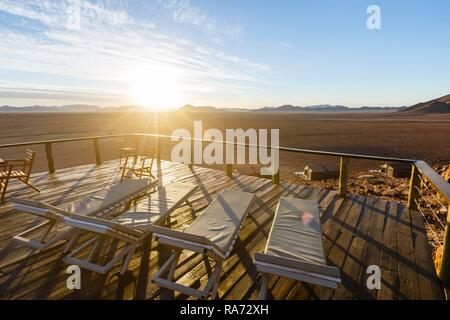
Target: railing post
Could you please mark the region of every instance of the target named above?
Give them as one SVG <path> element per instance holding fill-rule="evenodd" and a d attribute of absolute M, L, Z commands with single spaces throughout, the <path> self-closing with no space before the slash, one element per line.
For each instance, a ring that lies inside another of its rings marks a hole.
<path fill-rule="evenodd" d="M 272 183 L 276 185 L 279 185 L 280 183 L 280 160 L 279 158 L 280 150 L 276 148 L 272 145 L 270 149 L 272 162 L 271 164 L 272 168 L 275 172 L 273 174 L 272 179 Z"/>
<path fill-rule="evenodd" d="M 228 152 L 229 146 L 228 148 L 229 142 L 228 144 L 227 141 L 225 143 L 224 141 L 225 158 L 226 168 L 226 172 L 228 177 L 232 177 L 233 175 L 233 165 L 232 163 L 228 163 Z M 233 147 L 234 149 L 234 144 Z M 234 156 L 234 151 L 233 154 Z"/>
<path fill-rule="evenodd" d="M 231 164 L 227 164 L 226 167 L 227 176 L 230 177 L 232 177 L 233 173 L 233 165 Z"/>
<path fill-rule="evenodd" d="M 272 183 L 276 185 L 279 185 L 280 183 L 280 175 L 279 168 L 278 170 L 272 177 Z"/>
<path fill-rule="evenodd" d="M 440 280 L 444 283 L 447 288 L 450 288 L 450 206 L 449 204 L 447 216 L 445 233 L 443 246 L 441 267 L 439 271 L 439 276 Z"/>
<path fill-rule="evenodd" d="M 54 173 L 55 171 L 54 161 L 53 157 L 52 148 L 52 144 L 48 142 L 46 143 L 45 144 L 46 156 L 47 160 L 48 168 L 49 173 Z"/>
<path fill-rule="evenodd" d="M 101 156 L 99 146 L 99 142 L 97 138 L 94 138 L 93 141 L 94 148 L 96 161 L 96 165 L 99 166 L 102 164 Z"/>
<path fill-rule="evenodd" d="M 348 178 L 349 162 L 349 158 L 345 157 L 341 157 L 340 160 L 340 169 L 339 182 L 339 186 L 338 195 L 341 197 L 346 197 L 348 192 Z"/>
<path fill-rule="evenodd" d="M 410 187 L 408 197 L 408 201 L 407 205 L 408 209 L 415 210 L 419 209 L 417 207 L 416 201 L 418 198 L 419 192 L 418 188 L 420 183 L 419 174 L 417 167 L 413 164 L 412 165 L 411 175 L 410 182 Z"/>

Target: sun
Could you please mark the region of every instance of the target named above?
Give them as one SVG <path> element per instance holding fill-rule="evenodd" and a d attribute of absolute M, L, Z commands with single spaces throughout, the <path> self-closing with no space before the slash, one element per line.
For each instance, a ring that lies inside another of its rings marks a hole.
<path fill-rule="evenodd" d="M 179 108 L 186 103 L 186 98 L 179 78 L 170 68 L 165 70 L 150 70 L 144 75 L 137 76 L 132 84 L 131 95 L 135 104 L 142 106 L 150 110 L 158 111 L 162 111 Z"/>

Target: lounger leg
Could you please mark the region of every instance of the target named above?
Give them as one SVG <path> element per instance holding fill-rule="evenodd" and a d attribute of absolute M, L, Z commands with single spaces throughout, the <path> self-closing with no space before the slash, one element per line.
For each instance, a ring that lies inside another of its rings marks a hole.
<path fill-rule="evenodd" d="M 171 265 L 166 279 L 172 281 L 173 281 L 175 271 L 178 264 L 178 261 L 181 253 L 182 252 L 177 250 L 175 253 L 175 256 L 173 261 Z"/>
<path fill-rule="evenodd" d="M 64 253 L 67 253 L 72 250 L 72 249 L 78 240 L 81 234 L 82 233 L 78 230 L 75 230 L 72 235 L 72 236 L 66 245 L 64 249 Z"/>
<path fill-rule="evenodd" d="M 211 299 L 214 300 L 217 298 L 218 294 L 218 289 L 221 273 L 222 275 L 222 266 L 223 262 L 218 262 L 215 267 L 216 269 L 217 267 L 217 275 L 214 275 L 215 277 L 213 286 L 211 290 Z"/>
<path fill-rule="evenodd" d="M 47 228 L 43 233 L 39 240 L 39 242 L 44 243 L 45 239 L 51 231 L 55 225 L 57 223 L 54 221 L 52 221 Z"/>
<path fill-rule="evenodd" d="M 208 275 L 211 275 L 212 271 L 211 263 L 210 262 L 208 258 L 208 256 L 204 255 L 203 257 L 203 261 L 205 265 L 205 269 L 206 269 Z"/>
<path fill-rule="evenodd" d="M 267 299 L 268 285 L 268 275 L 264 274 L 262 274 L 263 279 L 261 288 L 260 293 L 258 299 L 261 300 L 265 300 Z"/>
<path fill-rule="evenodd" d="M 218 289 L 219 279 L 216 279 L 212 289 L 211 295 L 211 299 L 214 300 L 217 298 L 218 293 Z"/>
<path fill-rule="evenodd" d="M 121 275 L 125 274 L 128 269 L 129 264 L 131 260 L 137 246 L 137 245 L 130 246 L 129 251 L 129 252 L 126 256 L 123 263 L 122 268 L 120 272 L 120 276 Z"/>
<path fill-rule="evenodd" d="M 194 209 L 192 203 L 187 199 L 186 198 L 185 203 L 190 207 L 191 211 L 191 216 L 195 219 Z"/>
<path fill-rule="evenodd" d="M 91 262 L 95 257 L 98 253 L 98 252 L 101 248 L 105 240 L 105 238 L 101 236 L 99 237 L 98 237 L 96 242 L 95 242 L 94 246 L 90 252 L 88 257 L 87 260 L 89 262 Z"/>

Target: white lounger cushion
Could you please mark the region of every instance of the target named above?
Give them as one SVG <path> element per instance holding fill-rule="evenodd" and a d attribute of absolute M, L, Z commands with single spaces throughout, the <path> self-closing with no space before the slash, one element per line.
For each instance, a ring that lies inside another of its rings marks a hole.
<path fill-rule="evenodd" d="M 214 249 L 221 257 L 225 258 L 229 255 L 239 232 L 255 198 L 255 195 L 251 193 L 238 191 L 224 190 L 219 195 L 202 213 L 193 223 L 182 232 L 181 231 L 155 226 L 151 226 L 156 237 L 160 238 L 160 242 L 165 242 L 173 244 L 173 241 L 186 241 L 202 247 Z"/>
<path fill-rule="evenodd" d="M 231 250 L 235 239 L 240 229 L 254 199 L 254 194 L 245 192 L 224 190 L 185 231 L 185 232 L 206 238 L 213 243 L 216 248 L 220 250 L 226 256 Z"/>
<path fill-rule="evenodd" d="M 163 220 L 183 202 L 189 197 L 196 188 L 196 186 L 182 183 L 172 183 L 167 186 L 150 195 L 149 198 L 131 208 L 130 210 L 111 220 L 106 220 L 74 214 L 69 217 L 65 218 L 66 224 L 72 226 L 77 227 L 81 229 L 85 228 L 86 230 L 100 233 L 117 229 L 117 231 L 125 232 L 127 230 L 134 230 L 142 232 L 145 234 L 151 231 L 149 227 L 153 224 L 158 224 Z M 165 198 L 168 201 L 168 205 L 163 204 Z"/>
<path fill-rule="evenodd" d="M 176 182 L 173 182 L 159 189 L 153 193 L 147 198 L 141 201 L 136 205 L 128 210 L 127 213 L 137 213 L 142 212 L 149 213 L 147 212 L 156 213 L 165 212 L 170 207 L 184 200 L 186 196 L 192 193 L 196 188 L 196 186 L 192 184 Z"/>
<path fill-rule="evenodd" d="M 279 203 L 267 244 L 265 252 L 266 254 L 318 264 L 326 264 L 326 262 L 323 251 L 319 208 L 316 201 L 281 197 Z"/>
<path fill-rule="evenodd" d="M 57 218 L 62 219 L 62 217 L 70 214 L 93 215 L 98 214 L 109 209 L 111 209 L 115 206 L 128 199 L 132 199 L 139 194 L 154 186 L 156 182 L 149 179 L 141 180 L 128 180 L 112 186 L 109 186 L 102 190 L 77 200 L 61 205 L 55 206 L 39 201 L 16 198 L 11 199 L 17 209 L 44 217 L 49 218 Z"/>
<path fill-rule="evenodd" d="M 128 180 L 106 188 L 96 193 L 81 199 L 59 206 L 60 209 L 70 214 L 78 214 L 91 216 L 97 214 L 134 196 L 139 193 L 143 192 L 150 187 L 152 184 L 150 179 L 143 179 L 141 180 Z"/>
<path fill-rule="evenodd" d="M 327 265 L 323 249 L 319 207 L 316 201 L 282 197 L 279 202 L 264 254 L 258 252 L 255 256 L 255 264 L 261 263 L 293 269 L 306 272 L 310 272 L 338 278 L 340 275 L 339 269 Z"/>
<path fill-rule="evenodd" d="M 123 214 L 112 220 L 114 221 L 128 227 L 143 230 L 143 229 L 147 230 L 150 224 L 158 224 L 163 220 L 183 202 L 189 197 L 196 188 L 196 186 L 191 184 L 175 182 L 161 188 L 156 192 L 152 194 L 147 198 L 136 205 Z"/>

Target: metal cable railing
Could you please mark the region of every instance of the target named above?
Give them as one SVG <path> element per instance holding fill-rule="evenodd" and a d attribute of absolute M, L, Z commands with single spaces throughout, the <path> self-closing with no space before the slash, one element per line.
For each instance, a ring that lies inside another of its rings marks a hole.
<path fill-rule="evenodd" d="M 443 245 L 443 236 L 445 231 L 446 225 L 445 218 L 440 217 L 441 214 L 436 207 L 440 207 L 446 213 L 447 207 L 435 194 L 428 185 L 428 182 L 424 180 L 424 178 L 419 175 L 420 187 L 419 185 L 413 186 L 420 198 L 414 199 L 414 201 L 418 210 L 421 214 L 426 225 L 430 235 L 434 238 L 436 242 L 439 246 Z M 430 198 L 435 201 L 435 203 L 431 203 Z"/>
<path fill-rule="evenodd" d="M 428 227 L 428 229 L 432 234 L 436 242 L 440 245 L 444 244 L 443 243 L 440 239 L 439 235 L 436 233 L 433 227 L 429 222 L 427 218 L 427 215 L 420 206 L 420 205 L 417 200 L 414 200 L 416 204 L 418 209 L 422 216 L 424 221 Z"/>
<path fill-rule="evenodd" d="M 432 196 L 445 210 L 446 206 L 446 205 L 441 202 L 435 195 L 435 191 L 434 193 L 428 186 L 427 182 L 420 176 L 419 177 L 419 178 L 422 184 Z"/>
<path fill-rule="evenodd" d="M 435 218 L 435 220 L 443 227 L 441 228 L 445 228 L 445 226 L 444 224 L 439 217 L 438 214 L 427 199 L 426 199 L 424 194 L 419 188 L 415 187 L 418 191 L 421 198 L 426 204 L 428 208 Z M 417 205 L 417 200 L 415 200 L 416 202 Z"/>

